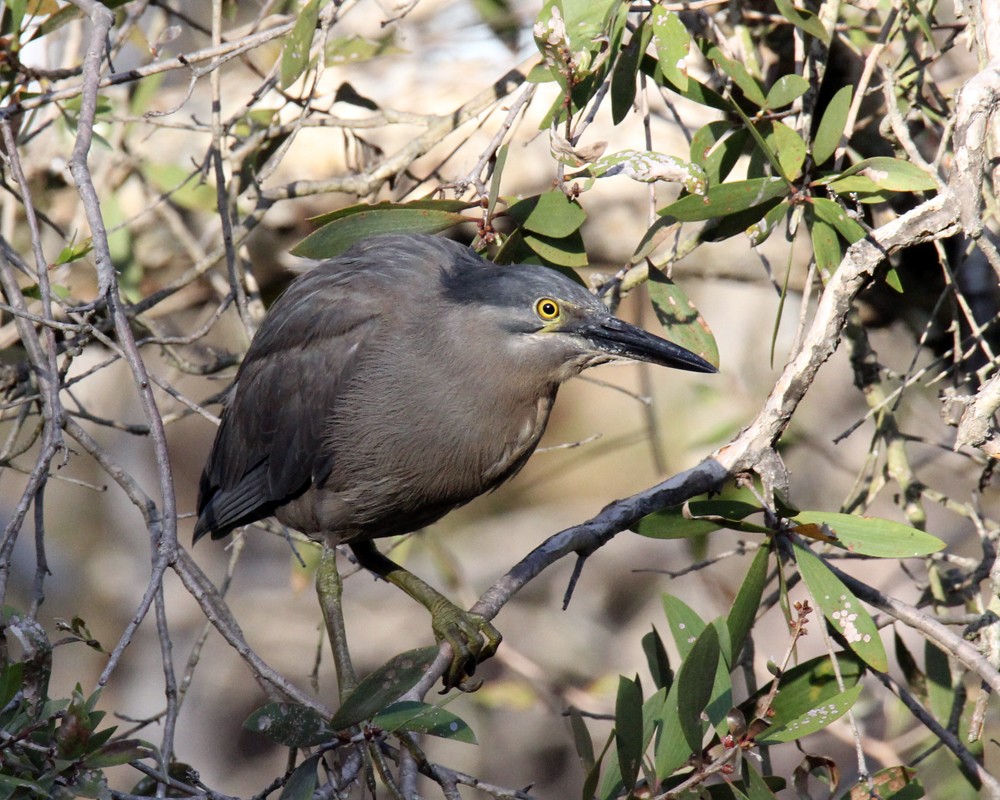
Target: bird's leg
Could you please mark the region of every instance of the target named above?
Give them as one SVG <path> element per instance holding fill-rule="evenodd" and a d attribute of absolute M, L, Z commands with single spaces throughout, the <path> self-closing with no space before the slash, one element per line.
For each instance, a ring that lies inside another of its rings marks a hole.
<path fill-rule="evenodd" d="M 355 688 L 357 681 L 348 649 L 342 607 L 342 583 L 336 561 L 336 549 L 324 543 L 322 547 L 322 553 L 316 576 L 316 589 L 330 643 L 337 675 L 339 696 L 342 703 Z"/>
<path fill-rule="evenodd" d="M 396 586 L 427 608 L 432 617 L 432 627 L 438 641 L 444 640 L 450 645 L 453 653 L 452 661 L 443 679 L 445 690 L 456 687 L 466 691 L 473 691 L 481 684 L 468 682 L 478 664 L 494 655 L 502 639 L 501 634 L 490 622 L 480 615 L 461 609 L 428 584 L 381 553 L 371 541 L 358 541 L 349 544 L 360 565 Z"/>

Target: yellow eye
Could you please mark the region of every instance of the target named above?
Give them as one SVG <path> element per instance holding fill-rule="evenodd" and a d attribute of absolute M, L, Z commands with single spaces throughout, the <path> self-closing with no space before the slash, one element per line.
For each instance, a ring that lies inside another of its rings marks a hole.
<path fill-rule="evenodd" d="M 560 314 L 560 307 L 557 301 L 550 298 L 541 298 L 536 302 L 535 311 L 540 318 L 545 321 L 551 321 L 557 319 Z"/>

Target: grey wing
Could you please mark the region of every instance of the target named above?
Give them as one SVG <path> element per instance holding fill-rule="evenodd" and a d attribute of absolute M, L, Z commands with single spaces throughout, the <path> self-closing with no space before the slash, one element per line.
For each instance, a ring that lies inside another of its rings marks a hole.
<path fill-rule="evenodd" d="M 373 297 L 352 296 L 343 274 L 325 272 L 321 268 L 297 280 L 273 307 L 254 340 L 238 372 L 232 400 L 224 412 L 211 454 L 200 481 L 195 541 L 207 533 L 218 539 L 237 527 L 271 515 L 279 507 L 300 495 L 315 481 L 321 481 L 331 468 L 321 449 L 325 422 L 347 375 L 351 372 L 365 341 L 377 322 Z"/>

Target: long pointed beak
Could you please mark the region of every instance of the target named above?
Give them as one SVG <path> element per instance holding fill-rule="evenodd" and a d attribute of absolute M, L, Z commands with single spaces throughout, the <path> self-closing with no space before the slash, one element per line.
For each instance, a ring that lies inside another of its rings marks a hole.
<path fill-rule="evenodd" d="M 588 320 L 575 332 L 590 341 L 596 350 L 616 357 L 644 361 L 671 368 L 706 373 L 717 373 L 717 368 L 703 358 L 680 346 L 612 316 L 599 319 Z"/>

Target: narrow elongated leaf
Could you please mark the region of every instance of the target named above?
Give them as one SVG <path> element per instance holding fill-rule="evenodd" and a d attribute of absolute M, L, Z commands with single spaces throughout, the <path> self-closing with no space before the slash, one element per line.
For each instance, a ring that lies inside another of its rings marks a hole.
<path fill-rule="evenodd" d="M 791 0 L 774 0 L 781 15 L 794 25 L 826 44 L 830 44 L 830 36 L 817 16 L 809 11 L 795 7 Z"/>
<path fill-rule="evenodd" d="M 816 603 L 834 629 L 841 633 L 848 646 L 869 665 L 881 672 L 888 670 L 888 660 L 877 629 L 871 617 L 860 602 L 840 580 L 833 574 L 811 550 L 796 543 L 794 547 L 795 557 L 800 573 Z"/>
<path fill-rule="evenodd" d="M 784 201 L 773 206 L 758 221 L 746 228 L 746 233 L 751 245 L 755 247 L 766 241 L 781 221 L 785 219 L 791 207 L 790 202 Z"/>
<path fill-rule="evenodd" d="M 923 556 L 939 551 L 945 547 L 945 543 L 937 537 L 902 523 L 875 517 L 864 517 L 850 514 L 816 511 L 801 511 L 791 519 L 798 524 L 814 524 L 828 529 L 836 538 L 834 544 L 854 553 L 883 558 L 901 558 Z"/>
<path fill-rule="evenodd" d="M 845 128 L 853 95 L 854 86 L 849 84 L 837 91 L 829 103 L 820 121 L 813 142 L 813 161 L 816 166 L 820 166 L 833 156 L 845 132 Z"/>
<path fill-rule="evenodd" d="M 768 91 L 765 104 L 765 109 L 776 110 L 788 105 L 801 96 L 809 89 L 810 85 L 808 81 L 801 76 L 794 74 L 789 74 L 779 78 Z"/>
<path fill-rule="evenodd" d="M 756 738 L 758 745 L 765 745 L 792 741 L 823 729 L 846 713 L 856 702 L 863 688 L 860 683 L 829 699 L 823 703 L 809 710 L 801 716 L 781 725 L 774 725 Z"/>
<path fill-rule="evenodd" d="M 664 644 L 657 630 L 653 627 L 651 631 L 643 636 L 641 642 L 654 683 L 658 689 L 663 688 L 669 689 L 673 682 L 674 676 Z"/>
<path fill-rule="evenodd" d="M 295 24 L 284 45 L 281 56 L 280 80 L 282 88 L 287 88 L 297 80 L 307 67 L 313 36 L 317 25 L 320 6 L 320 0 L 309 0 L 300 12 Z"/>
<path fill-rule="evenodd" d="M 637 75 L 642 55 L 645 51 L 653 34 L 653 29 L 648 23 L 648 18 L 644 18 L 633 33 L 629 42 L 621 52 L 612 71 L 611 88 L 612 119 L 615 125 L 619 124 L 632 110 L 637 89 Z"/>
<path fill-rule="evenodd" d="M 728 58 L 718 47 L 713 46 L 708 49 L 706 56 L 715 63 L 718 67 L 743 93 L 747 100 L 759 107 L 764 107 L 766 103 L 766 98 L 758 82 L 750 73 L 744 64 L 737 60 Z"/>
<path fill-rule="evenodd" d="M 666 331 L 668 339 L 701 356 L 715 366 L 719 366 L 719 355 L 717 343 L 707 323 L 680 287 L 668 278 L 658 269 L 650 266 L 648 290 L 655 313 Z"/>
<path fill-rule="evenodd" d="M 929 641 L 925 641 L 924 657 L 925 661 L 925 671 L 927 682 L 927 701 L 932 712 L 937 720 L 946 720 L 950 718 L 954 699 L 954 689 L 952 683 L 952 675 L 947 656 L 944 651 Z"/>
<path fill-rule="evenodd" d="M 744 765 L 744 771 L 748 778 L 746 787 L 747 791 L 746 795 L 748 800 L 777 800 L 776 796 L 768 786 L 764 779 L 757 771 L 753 765 L 747 761 Z"/>
<path fill-rule="evenodd" d="M 471 204 L 461 201 L 424 201 L 405 203 L 359 204 L 316 218 L 319 228 L 296 245 L 291 252 L 296 256 L 318 259 L 332 258 L 341 254 L 357 242 L 373 236 L 392 233 L 435 233 L 471 219 L 458 212 Z"/>
<path fill-rule="evenodd" d="M 667 777 L 685 763 L 694 751 L 688 744 L 684 731 L 681 726 L 678 707 L 679 681 L 675 681 L 664 701 L 659 717 L 660 729 L 654 752 L 654 763 L 656 775 L 661 778 Z"/>
<path fill-rule="evenodd" d="M 702 714 L 706 709 L 711 699 L 720 655 L 719 633 L 713 624 L 703 630 L 691 648 L 679 671 L 676 683 L 678 694 L 678 720 L 685 740 L 692 753 L 701 749 L 703 734 Z"/>
<path fill-rule="evenodd" d="M 675 12 L 667 10 L 659 4 L 653 6 L 650 18 L 652 22 L 653 38 L 662 75 L 673 87 L 682 92 L 687 90 L 689 86 L 687 59 L 690 49 L 691 37 L 683 23 Z"/>
<path fill-rule="evenodd" d="M 288 747 L 307 747 L 317 745 L 330 740 L 335 732 L 321 715 L 309 707 L 294 703 L 269 703 L 252 713 L 243 724 L 244 728 L 250 731 L 262 734 L 272 740 Z"/>
<path fill-rule="evenodd" d="M 586 213 L 578 203 L 558 189 L 511 203 L 506 213 L 514 219 L 526 230 L 546 237 L 557 238 L 566 237 L 578 231 L 586 219 Z"/>
<path fill-rule="evenodd" d="M 809 208 L 807 216 L 812 245 L 817 267 L 821 274 L 825 277 L 833 274 L 839 266 L 842 258 L 842 247 L 838 236 L 834 227 L 822 220 L 817 218 Z"/>
<path fill-rule="evenodd" d="M 692 138 L 690 150 L 692 162 L 700 165 L 704 170 L 710 186 L 721 184 L 735 166 L 743 152 L 750 134 L 745 128 L 736 128 L 733 123 L 727 120 L 718 120 L 706 124 L 696 132 Z"/>
<path fill-rule="evenodd" d="M 642 742 L 641 751 L 645 752 L 649 745 L 658 726 L 661 722 L 667 697 L 667 690 L 660 689 L 644 701 L 642 708 Z M 607 768 L 600 782 L 600 787 L 596 795 L 603 800 L 609 800 L 620 796 L 624 787 L 618 762 L 617 750 L 612 750 L 608 758 Z M 584 800 L 591 800 L 594 794 L 583 793 Z"/>
<path fill-rule="evenodd" d="M 103 745 L 97 752 L 93 753 L 85 758 L 83 764 L 87 769 L 100 769 L 113 766 L 123 765 L 135 760 L 155 756 L 155 750 L 146 743 L 137 739 L 120 739 Z"/>
<path fill-rule="evenodd" d="M 757 127 L 772 156 L 779 163 L 784 177 L 793 181 L 801 176 L 806 154 L 806 145 L 798 133 L 780 121 L 773 120 L 760 123 Z"/>
<path fill-rule="evenodd" d="M 635 784 L 638 775 L 644 747 L 643 737 L 642 693 L 639 682 L 620 676 L 615 711 L 615 729 L 616 749 L 623 786 L 630 791 Z"/>
<path fill-rule="evenodd" d="M 414 686 L 433 661 L 438 651 L 437 647 L 426 647 L 405 652 L 396 656 L 362 680 L 355 689 L 345 700 L 328 724 L 335 730 L 343 730 L 372 717 Z"/>
<path fill-rule="evenodd" d="M 281 793 L 279 800 L 310 800 L 315 792 L 318 782 L 317 771 L 319 760 L 323 757 L 320 753 L 306 759 L 293 771 Z"/>
<path fill-rule="evenodd" d="M 575 748 L 584 770 L 590 770 L 596 762 L 592 739 L 582 715 L 577 707 L 571 706 L 568 711 Z"/>
<path fill-rule="evenodd" d="M 866 177 L 881 190 L 912 192 L 917 191 L 929 191 L 938 188 L 934 178 L 913 162 L 890 157 L 872 157 L 861 161 L 845 170 L 839 176 L 823 179 L 831 184 L 831 189 L 836 185 L 843 186 L 846 178 L 854 176 Z M 836 191 L 844 193 L 839 187 Z"/>
<path fill-rule="evenodd" d="M 727 619 L 731 647 L 728 663 L 735 664 L 743 645 L 756 617 L 767 578 L 767 572 L 770 550 L 769 546 L 759 548 L 755 555 L 729 612 Z"/>
<path fill-rule="evenodd" d="M 524 263 L 541 263 L 559 267 L 566 267 L 574 269 L 587 266 L 588 262 L 586 251 L 582 237 L 578 231 L 563 238 L 553 238 L 535 234 L 525 233 L 522 240 L 537 258 L 528 257 L 524 258 Z"/>
<path fill-rule="evenodd" d="M 705 629 L 706 623 L 692 608 L 675 596 L 665 593 L 662 597 L 662 604 L 677 648 L 682 661 L 686 660 L 698 637 Z"/>
<path fill-rule="evenodd" d="M 788 183 L 780 177 L 766 177 L 739 181 L 735 181 L 711 187 L 705 196 L 691 195 L 682 198 L 657 211 L 662 216 L 669 216 L 681 221 L 701 221 L 729 215 L 761 205 L 770 200 L 787 196 L 790 190 Z"/>
<path fill-rule="evenodd" d="M 838 696 L 841 690 L 829 656 L 820 656 L 791 668 L 777 679 L 780 689 L 772 704 L 773 716 L 768 718 L 774 727 L 781 726 L 821 705 L 827 700 Z M 857 685 L 865 670 L 864 663 L 853 653 L 846 651 L 837 653 L 840 674 L 846 689 Z M 765 685 L 739 707 L 749 718 L 763 698 L 772 691 L 773 681 Z"/>
<path fill-rule="evenodd" d="M 813 209 L 817 218 L 822 220 L 836 229 L 837 233 L 846 240 L 849 245 L 861 239 L 866 235 L 865 229 L 855 220 L 850 217 L 841 205 L 831 200 L 824 198 L 813 198 Z"/>
<path fill-rule="evenodd" d="M 688 502 L 686 514 L 683 506 L 675 506 L 655 512 L 645 517 L 632 529 L 647 537 L 664 539 L 684 538 L 714 531 L 724 527 L 747 531 L 748 527 L 739 523 L 743 518 L 762 511 L 758 506 L 738 500 L 718 500 Z M 769 533 L 769 530 L 760 526 L 753 526 L 760 532 Z"/>
<path fill-rule="evenodd" d="M 478 743 L 474 733 L 466 722 L 446 709 L 433 705 L 416 701 L 399 701 L 390 705 L 372 717 L 372 725 L 392 733 L 407 732 L 414 732 L 472 744 Z"/>

